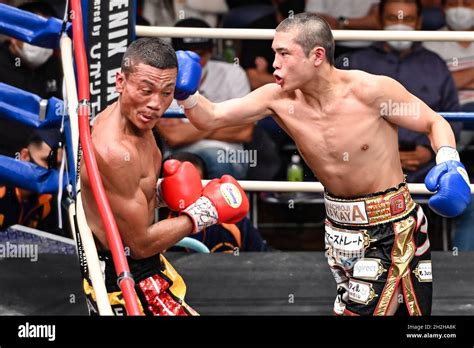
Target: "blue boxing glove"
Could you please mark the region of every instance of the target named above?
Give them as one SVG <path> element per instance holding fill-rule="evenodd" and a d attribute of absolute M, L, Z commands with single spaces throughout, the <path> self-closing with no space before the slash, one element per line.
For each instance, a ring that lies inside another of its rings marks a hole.
<path fill-rule="evenodd" d="M 194 52 L 190 51 L 176 51 L 176 54 L 178 62 L 178 72 L 176 86 L 174 96 L 178 101 L 178 104 L 183 106 L 186 109 L 192 108 L 197 104 L 198 92 L 201 76 L 200 56 Z"/>
<path fill-rule="evenodd" d="M 429 207 L 438 214 L 445 217 L 454 217 L 460 215 L 471 201 L 471 190 L 468 175 L 463 165 L 460 161 L 458 152 L 454 148 L 447 146 L 443 146 L 438 151 L 436 158 L 437 165 L 430 170 L 425 179 L 425 184 L 428 190 L 432 192 L 436 192 L 428 201 Z"/>

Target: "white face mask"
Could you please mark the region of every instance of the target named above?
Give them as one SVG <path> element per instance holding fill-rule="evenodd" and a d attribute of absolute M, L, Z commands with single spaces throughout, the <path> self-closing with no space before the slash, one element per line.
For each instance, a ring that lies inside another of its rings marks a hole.
<path fill-rule="evenodd" d="M 446 13 L 446 21 L 449 27 L 454 30 L 469 30 L 474 24 L 474 10 L 466 7 L 455 7 L 447 10 Z"/>
<path fill-rule="evenodd" d="M 23 47 L 19 52 L 20 58 L 24 60 L 28 66 L 34 69 L 42 65 L 51 57 L 53 53 L 53 49 L 45 48 L 37 46 L 32 45 L 24 42 Z"/>
<path fill-rule="evenodd" d="M 403 51 L 408 49 L 412 47 L 413 42 L 411 41 L 388 41 L 387 43 L 395 50 L 399 51 Z M 411 31 L 415 29 L 414 28 L 408 25 L 402 24 L 395 24 L 393 25 L 389 25 L 384 27 L 384 30 L 400 30 L 398 31 L 409 30 Z"/>

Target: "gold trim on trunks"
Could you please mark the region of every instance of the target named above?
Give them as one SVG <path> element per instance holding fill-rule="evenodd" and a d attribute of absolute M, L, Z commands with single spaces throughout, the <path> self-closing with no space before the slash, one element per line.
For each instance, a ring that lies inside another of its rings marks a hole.
<path fill-rule="evenodd" d="M 413 237 L 416 226 L 416 221 L 412 216 L 402 221 L 393 223 L 393 227 L 396 237 L 392 252 L 392 263 L 389 270 L 389 276 L 376 309 L 373 315 L 386 315 L 387 310 L 393 295 L 400 280 L 406 276 L 409 276 L 409 265 L 415 254 L 415 248 L 412 242 Z M 407 305 L 414 309 L 413 313 L 416 313 L 415 304 L 416 299 L 408 294 Z M 404 285 L 406 290 L 411 290 L 405 283 Z"/>
<path fill-rule="evenodd" d="M 325 193 L 325 203 L 326 213 L 328 220 L 336 224 L 348 226 L 373 226 L 401 219 L 410 214 L 415 207 L 415 203 L 411 197 L 410 193 L 406 184 L 401 184 L 397 190 L 369 197 L 364 197 L 356 199 L 344 199 L 332 197 L 327 193 Z"/>

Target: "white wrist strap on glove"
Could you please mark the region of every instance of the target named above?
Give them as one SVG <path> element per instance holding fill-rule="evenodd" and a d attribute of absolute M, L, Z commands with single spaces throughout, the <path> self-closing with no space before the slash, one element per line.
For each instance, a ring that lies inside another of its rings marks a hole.
<path fill-rule="evenodd" d="M 218 215 L 216 209 L 210 200 L 206 197 L 202 196 L 196 202 L 192 204 L 181 213 L 187 214 L 192 220 L 194 227 L 193 233 L 197 233 L 201 231 L 205 228 L 213 225 L 218 222 Z"/>
<path fill-rule="evenodd" d="M 436 157 L 436 164 L 439 164 L 447 161 L 452 160 L 460 162 L 460 159 L 459 154 L 455 148 L 448 146 L 443 146 L 438 149 L 438 151 Z"/>
<path fill-rule="evenodd" d="M 178 100 L 177 103 L 185 109 L 190 109 L 196 106 L 198 102 L 199 92 L 200 91 L 198 91 L 191 95 L 187 98 L 183 100 Z"/>

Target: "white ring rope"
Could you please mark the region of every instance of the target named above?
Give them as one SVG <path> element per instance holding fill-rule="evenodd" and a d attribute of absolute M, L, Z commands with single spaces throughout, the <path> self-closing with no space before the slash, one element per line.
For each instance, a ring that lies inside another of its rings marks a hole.
<path fill-rule="evenodd" d="M 73 65 L 72 40 L 65 34 L 63 34 L 60 41 L 60 45 L 63 71 L 64 75 L 64 82 L 66 86 L 66 92 L 67 100 L 64 101 L 68 110 L 69 118 L 71 126 L 72 147 L 73 147 L 72 151 L 74 155 L 74 164 L 69 164 L 77 168 L 77 160 L 76 155 L 78 154 L 79 142 L 78 121 L 77 114 L 78 100 L 76 86 L 75 74 Z"/>
<path fill-rule="evenodd" d="M 252 181 L 240 180 L 239 183 L 245 191 L 264 192 L 270 191 L 271 192 L 307 192 L 320 193 L 324 192 L 324 188 L 322 184 L 318 182 L 297 182 L 275 181 Z M 432 195 L 433 193 L 427 190 L 424 184 L 418 183 L 409 183 L 408 187 L 411 194 L 427 194 Z M 474 184 L 470 184 L 471 194 L 474 194 Z M 203 180 L 201 184 L 205 185 L 210 181 L 208 180 Z"/>
<path fill-rule="evenodd" d="M 404 31 L 382 30 L 332 30 L 333 34 L 336 41 L 342 40 L 346 41 L 351 40 L 358 41 L 388 41 L 386 40 L 395 41 L 474 41 L 474 31 Z M 136 26 L 136 35 L 144 37 L 154 36 L 159 37 L 175 37 L 179 38 L 188 37 L 202 37 L 220 39 L 245 39 L 268 40 L 273 39 L 275 31 L 274 29 L 241 29 L 219 28 L 203 28 L 181 27 Z"/>
<path fill-rule="evenodd" d="M 81 240 L 83 245 L 89 271 L 90 280 L 94 289 L 97 304 L 100 315 L 113 315 L 100 265 L 96 246 L 90 229 L 87 223 L 82 204 L 80 189 L 80 180 L 76 186 L 77 197 L 76 198 L 76 213 L 72 203 L 68 210 L 71 226 L 75 237 L 74 218 L 76 214 Z M 77 155 L 79 146 L 79 134 L 77 110 L 78 101 L 72 55 L 72 42 L 70 38 L 63 34 L 60 42 L 61 48 L 61 54 L 65 85 L 66 83 L 67 104 L 70 121 L 73 147 L 73 153 Z M 77 169 L 77 163 L 74 163 L 74 168 Z M 76 156 L 74 156 L 74 161 L 77 161 Z"/>

